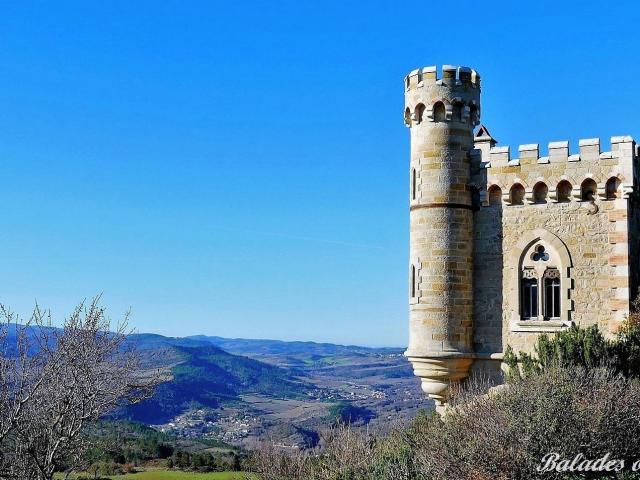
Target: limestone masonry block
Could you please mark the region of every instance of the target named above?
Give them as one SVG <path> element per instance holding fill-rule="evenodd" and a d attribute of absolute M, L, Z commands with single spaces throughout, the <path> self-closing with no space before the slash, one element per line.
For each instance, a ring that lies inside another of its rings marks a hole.
<path fill-rule="evenodd" d="M 600 158 L 600 138 L 592 138 L 590 139 L 583 139 L 579 140 L 579 151 L 580 159 L 584 161 L 594 161 Z"/>
<path fill-rule="evenodd" d="M 568 141 L 561 141 L 557 142 L 552 142 L 548 144 L 549 159 L 550 163 L 555 163 L 564 162 L 568 161 L 569 147 Z"/>
<path fill-rule="evenodd" d="M 495 147 L 491 148 L 490 153 L 490 162 L 493 167 L 507 166 L 509 162 L 510 158 L 510 149 L 508 145 L 504 147 Z"/>
<path fill-rule="evenodd" d="M 533 157 L 538 158 L 539 154 L 539 145 L 537 144 L 527 144 L 523 145 L 520 145 L 518 149 L 520 156 L 522 157 L 526 156 L 527 157 Z"/>

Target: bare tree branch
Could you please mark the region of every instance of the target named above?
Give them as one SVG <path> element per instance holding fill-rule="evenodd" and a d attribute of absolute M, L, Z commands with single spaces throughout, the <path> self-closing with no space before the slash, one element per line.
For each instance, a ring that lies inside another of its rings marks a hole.
<path fill-rule="evenodd" d="M 85 434 L 87 427 L 107 413 L 127 403 L 134 403 L 149 397 L 160 380 L 160 370 L 143 371 L 140 355 L 127 337 L 132 333 L 128 326 L 129 312 L 112 329 L 98 296 L 87 302 L 81 302 L 64 321 L 61 328 L 54 328 L 51 314 L 36 305 L 30 319 L 22 325 L 17 316 L 0 304 L 0 479 L 27 478 L 41 480 L 51 480 L 55 471 L 71 472 L 89 446 Z"/>

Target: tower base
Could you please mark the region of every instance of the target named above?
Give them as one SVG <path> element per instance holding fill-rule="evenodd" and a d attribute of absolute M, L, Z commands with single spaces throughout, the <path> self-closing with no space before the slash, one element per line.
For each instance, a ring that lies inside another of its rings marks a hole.
<path fill-rule="evenodd" d="M 422 390 L 436 403 L 436 410 L 441 414 L 444 410 L 444 406 L 448 399 L 450 394 L 450 387 L 454 384 L 458 383 L 468 377 L 471 366 L 474 360 L 472 354 L 453 353 L 447 353 L 441 352 L 417 356 L 406 351 L 405 355 L 412 364 L 415 375 L 420 377 Z"/>

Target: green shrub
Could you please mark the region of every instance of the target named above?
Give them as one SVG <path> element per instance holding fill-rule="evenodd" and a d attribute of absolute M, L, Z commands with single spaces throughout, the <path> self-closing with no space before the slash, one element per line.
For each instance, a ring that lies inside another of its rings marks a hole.
<path fill-rule="evenodd" d="M 505 349 L 504 362 L 509 368 L 509 377 L 515 377 L 535 375 L 547 370 L 558 367 L 591 369 L 603 367 L 610 368 L 628 378 L 640 378 L 640 322 L 636 321 L 636 314 L 633 314 L 621 327 L 613 340 L 607 340 L 597 326 L 591 326 L 585 329 L 574 326 L 551 337 L 545 334 L 540 335 L 536 342 L 533 355 L 525 353 L 515 354 L 510 346 Z"/>

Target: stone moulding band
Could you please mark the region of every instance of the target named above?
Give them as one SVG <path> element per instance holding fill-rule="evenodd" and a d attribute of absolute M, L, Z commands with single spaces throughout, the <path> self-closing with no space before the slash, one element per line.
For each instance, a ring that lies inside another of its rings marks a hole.
<path fill-rule="evenodd" d="M 454 203 L 429 203 L 425 204 L 421 204 L 415 205 L 410 206 L 410 211 L 421 209 L 430 208 L 455 208 L 473 210 L 473 206 L 464 204 Z"/>
<path fill-rule="evenodd" d="M 421 359 L 421 358 L 442 359 L 467 358 L 481 360 L 491 360 L 502 361 L 504 357 L 504 352 L 495 352 L 491 353 L 487 352 L 452 352 L 448 351 L 442 352 L 443 351 L 429 352 L 411 352 L 407 350 L 403 355 L 408 358 Z"/>

